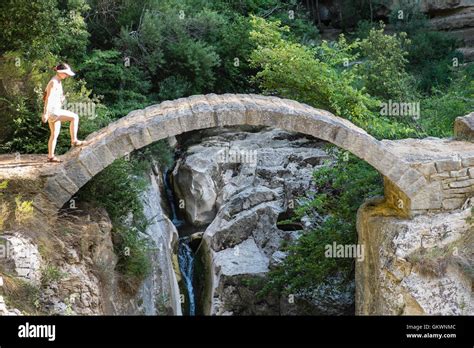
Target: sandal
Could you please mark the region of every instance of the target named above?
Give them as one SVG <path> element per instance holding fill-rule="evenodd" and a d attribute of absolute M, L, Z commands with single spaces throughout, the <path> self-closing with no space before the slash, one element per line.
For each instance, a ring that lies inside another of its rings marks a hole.
<path fill-rule="evenodd" d="M 87 144 L 85 141 L 77 140 L 73 142 L 72 141 L 71 145 L 77 147 L 83 146 Z"/>
<path fill-rule="evenodd" d="M 51 157 L 49 157 L 47 158 L 47 162 L 56 163 L 61 163 L 62 161 L 58 158 L 55 156 Z"/>

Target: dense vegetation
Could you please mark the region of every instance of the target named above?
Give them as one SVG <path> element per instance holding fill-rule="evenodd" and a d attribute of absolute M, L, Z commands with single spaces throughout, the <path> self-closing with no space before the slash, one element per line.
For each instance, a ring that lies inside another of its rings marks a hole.
<path fill-rule="evenodd" d="M 52 74 L 51 67 L 64 59 L 78 71 L 78 78 L 66 80 L 68 102 L 95 103 L 95 114 L 81 117 L 80 137 L 85 136 L 135 109 L 164 100 L 201 93 L 250 92 L 272 94 L 297 100 L 325 109 L 350 120 L 378 138 L 445 136 L 451 135 L 454 118 L 472 110 L 474 93 L 473 66 L 464 66 L 460 55 L 454 49 L 460 44 L 446 34 L 430 31 L 425 18 L 412 6 L 402 8 L 409 14 L 402 20 L 390 15 L 390 33 L 385 24 L 374 21 L 372 7 L 385 1 L 342 1 L 341 27 L 348 32 L 332 43 L 321 40 L 316 26 L 299 1 L 267 0 L 224 1 L 186 0 L 109 1 L 101 0 L 3 0 L 0 5 L 0 79 L 0 152 L 45 153 L 48 130 L 41 122 L 42 92 Z M 348 279 L 352 277 L 353 263 L 350 259 L 326 259 L 321 250 L 326 243 L 355 243 L 355 212 L 364 199 L 381 193 L 381 179 L 375 170 L 364 163 L 335 149 L 336 164 L 315 173 L 318 190 L 308 195 L 295 212 L 295 220 L 303 215 L 324 214 L 329 216 L 318 228 L 303 235 L 296 244 L 288 246 L 289 256 L 280 268 L 272 272 L 268 288 L 273 291 L 295 292 L 316 287 L 337 273 Z M 146 228 L 137 198 L 143 186 L 136 178 L 146 159 L 147 153 L 139 153 L 129 161 L 119 160 L 98 176 L 83 191 L 81 199 L 94 200 L 105 206 L 114 221 L 116 246 L 119 256 L 127 245 L 136 258 L 121 258 L 119 268 L 130 277 L 141 277 L 146 269 L 145 246 L 138 237 L 138 231 Z M 381 115 L 381 104 L 390 101 L 420 103 L 421 114 L 416 117 Z M 169 159 L 169 150 L 161 143 L 153 151 Z M 60 136 L 59 153 L 67 151 L 68 137 Z M 131 229 L 123 218 L 131 213 L 137 228 Z"/>

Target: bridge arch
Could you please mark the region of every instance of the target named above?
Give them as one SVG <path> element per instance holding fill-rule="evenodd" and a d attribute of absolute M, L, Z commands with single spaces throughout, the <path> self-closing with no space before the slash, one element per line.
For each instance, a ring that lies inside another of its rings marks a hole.
<path fill-rule="evenodd" d="M 416 170 L 390 150 L 390 148 L 347 120 L 336 116 L 328 112 L 292 100 L 275 97 L 250 94 L 208 94 L 168 101 L 130 112 L 127 116 L 88 136 L 86 140 L 90 142 L 86 147 L 75 149 L 64 156 L 63 162 L 54 168 L 54 174 L 48 176 L 43 191 L 37 199 L 45 199 L 57 208 L 62 207 L 83 186 L 97 174 L 117 159 L 159 140 L 194 130 L 224 126 L 247 125 L 276 127 L 289 131 L 302 133 L 324 140 L 350 152 L 370 164 L 383 175 L 390 192 L 396 192 L 395 198 L 385 197 L 405 212 L 410 212 L 412 200 L 427 182 L 423 174 Z"/>

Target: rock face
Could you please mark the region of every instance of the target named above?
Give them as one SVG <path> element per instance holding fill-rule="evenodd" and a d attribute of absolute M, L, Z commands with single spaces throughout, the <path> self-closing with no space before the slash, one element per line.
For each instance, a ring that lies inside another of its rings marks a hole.
<path fill-rule="evenodd" d="M 470 62 L 474 61 L 474 57 L 472 50 L 474 47 L 474 2 L 471 0 L 420 0 L 418 2 L 420 11 L 428 17 L 429 24 L 434 30 L 448 32 L 454 37 L 464 42 L 464 47 L 460 51 L 464 56 L 465 61 Z M 341 10 L 340 1 L 336 0 L 319 0 L 319 18 L 322 22 L 319 28 L 322 32 L 322 38 L 335 41 L 341 32 Z M 387 21 L 391 11 L 399 9 L 400 0 L 390 0 L 381 5 L 372 4 L 372 13 L 374 20 L 382 20 Z M 346 25 L 352 26 L 356 24 L 351 18 L 344 18 Z M 317 16 L 317 11 L 313 8 L 314 16 Z"/>
<path fill-rule="evenodd" d="M 474 247 L 474 230 L 472 224 L 472 208 L 467 203 L 465 208 L 449 213 L 445 213 L 420 215 L 410 220 L 390 216 L 379 201 L 365 203 L 360 209 L 358 215 L 358 225 L 359 243 L 364 245 L 366 253 L 364 260 L 356 263 L 356 314 L 398 315 L 417 315 L 421 314 L 440 315 L 474 315 L 474 299 L 472 295 L 473 266 L 472 251 Z"/>
<path fill-rule="evenodd" d="M 42 261 L 37 247 L 29 238 L 25 237 L 18 233 L 11 233 L 6 232 L 0 236 L 0 244 L 1 248 L 0 257 L 0 262 L 6 271 L 12 272 L 14 274 L 19 278 L 31 283 L 36 286 L 39 285 L 41 276 L 41 268 Z"/>
<path fill-rule="evenodd" d="M 149 174 L 150 184 L 148 188 L 143 195 L 144 212 L 145 216 L 150 223 L 146 231 L 147 237 L 152 245 L 150 256 L 151 260 L 152 268 L 151 274 L 146 278 L 140 288 L 139 295 L 143 302 L 142 308 L 141 312 L 146 315 L 181 315 L 181 307 L 178 283 L 174 267 L 176 263 L 174 252 L 178 238 L 178 234 L 176 228 L 163 211 L 161 192 L 160 188 L 163 187 L 161 173 L 155 166 L 155 171 Z"/>
<path fill-rule="evenodd" d="M 71 216 L 67 219 L 58 223 L 65 231 L 56 245 L 50 245 L 56 250 L 47 256 L 48 262 L 41 265 L 43 276 L 43 282 L 40 292 L 40 302 L 43 311 L 49 314 L 68 315 L 76 314 L 81 315 L 93 315 L 109 313 L 108 311 L 111 295 L 117 284 L 117 277 L 114 270 L 117 260 L 113 247 L 111 235 L 112 225 L 105 210 L 98 209 L 93 213 L 82 216 Z"/>
<path fill-rule="evenodd" d="M 209 136 L 204 143 L 191 146 L 187 150 L 184 161 L 179 161 L 173 172 L 175 190 L 184 202 L 186 216 L 191 223 L 198 226 L 208 224 L 212 222 L 217 212 L 230 197 L 244 187 L 262 185 L 274 189 L 283 189 L 288 199 L 293 198 L 295 193 L 304 193 L 314 166 L 321 164 L 324 159 L 328 158 L 327 154 L 319 148 L 320 142 L 315 141 L 311 142 L 306 138 L 296 136 L 278 130 L 255 133 L 216 130 L 201 132 L 200 134 Z M 246 156 L 250 161 L 239 161 Z M 232 157 L 235 153 L 240 155 Z"/>
<path fill-rule="evenodd" d="M 36 314 L 66 315 L 180 315 L 179 290 L 174 269 L 173 252 L 177 238 L 177 231 L 169 219 L 165 215 L 161 206 L 161 174 L 157 168 L 149 173 L 149 184 L 142 196 L 145 217 L 150 222 L 142 237 L 148 240 L 150 245 L 149 255 L 152 268 L 149 275 L 142 283 L 136 293 L 128 293 L 120 284 L 120 274 L 116 271 L 117 259 L 112 240 L 112 224 L 105 210 L 83 203 L 74 210 L 62 214 L 54 223 L 50 230 L 3 232 L 0 238 L 0 295 L 5 294 L 5 297 L 0 296 L 0 315 L 32 314 L 32 307 L 19 308 L 7 308 L 9 296 L 19 292 L 15 287 L 25 289 L 34 289 L 38 296 L 34 299 Z M 8 281 L 3 282 L 2 274 L 8 274 Z M 6 289 L 6 293 L 2 292 L 2 286 Z"/>
<path fill-rule="evenodd" d="M 186 215 L 193 224 L 200 224 L 205 221 L 210 223 L 205 230 L 199 252 L 206 274 L 202 299 L 203 313 L 213 315 L 325 314 L 339 314 L 347 312 L 353 302 L 353 293 L 349 294 L 347 303 L 342 292 L 329 299 L 327 290 L 320 289 L 319 294 L 296 294 L 290 299 L 271 296 L 260 297 L 256 295 L 265 282 L 267 272 L 285 258 L 286 254 L 280 250 L 283 243 L 293 241 L 302 233 L 303 225 L 298 230 L 288 231 L 277 228 L 280 214 L 285 213 L 289 207 L 296 204 L 295 199 L 311 190 L 311 174 L 316 167 L 323 165 L 324 160 L 329 160 L 329 156 L 323 149 L 324 144 L 320 141 L 275 129 L 265 129 L 254 134 L 255 129 L 215 129 L 201 132 L 194 136 L 201 143 L 189 147 L 174 171 L 174 181 L 185 202 Z M 344 304 L 339 307 L 328 306 L 328 302 L 335 300 Z M 233 154 L 238 154 L 249 161 L 233 161 Z M 212 201 L 206 201 L 196 192 L 207 192 L 206 197 L 213 197 Z M 190 189 L 185 189 L 186 180 L 192 187 L 201 187 L 193 193 Z M 194 202 L 190 207 L 186 202 Z"/>

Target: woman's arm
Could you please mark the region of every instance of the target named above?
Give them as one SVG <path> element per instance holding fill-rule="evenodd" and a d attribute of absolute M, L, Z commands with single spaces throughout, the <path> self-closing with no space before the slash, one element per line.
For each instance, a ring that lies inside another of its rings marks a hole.
<path fill-rule="evenodd" d="M 46 123 L 47 121 L 47 112 L 48 102 L 52 86 L 53 82 L 54 81 L 50 81 L 47 86 L 45 90 L 44 103 L 43 113 L 42 118 L 43 123 Z"/>

